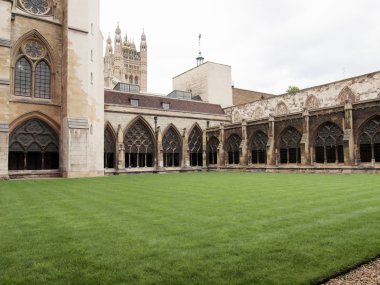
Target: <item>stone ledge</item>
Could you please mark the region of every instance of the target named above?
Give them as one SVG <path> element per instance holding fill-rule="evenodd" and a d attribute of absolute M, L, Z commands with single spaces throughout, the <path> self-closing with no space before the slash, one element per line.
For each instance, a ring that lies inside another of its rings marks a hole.
<path fill-rule="evenodd" d="M 9 127 L 8 122 L 0 122 L 0 133 L 8 133 L 9 131 Z"/>
<path fill-rule="evenodd" d="M 68 123 L 68 127 L 71 129 L 89 129 L 89 124 L 87 119 L 83 118 L 67 118 Z"/>
<path fill-rule="evenodd" d="M 10 85 L 10 81 L 8 79 L 4 79 L 0 78 L 0 85 Z"/>
<path fill-rule="evenodd" d="M 0 39 L 0 46 L 2 47 L 11 48 L 11 41 L 7 39 L 1 38 Z"/>

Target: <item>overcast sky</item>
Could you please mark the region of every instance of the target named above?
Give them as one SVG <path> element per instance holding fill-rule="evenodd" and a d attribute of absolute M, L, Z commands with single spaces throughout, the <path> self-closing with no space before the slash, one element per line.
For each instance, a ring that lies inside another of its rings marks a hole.
<path fill-rule="evenodd" d="M 198 49 L 198 34 L 202 33 L 202 53 L 206 60 L 232 66 L 232 79 L 234 87 L 276 94 L 284 93 L 289 85 L 295 85 L 304 88 L 362 74 L 380 70 L 380 0 L 190 0 L 140 0 L 136 1 L 114 0 L 101 0 L 101 27 L 105 40 L 110 32 L 113 40 L 116 26 L 119 20 L 123 35 L 127 32 L 129 37 L 134 39 L 139 47 L 141 33 L 144 28 L 148 46 L 148 92 L 168 94 L 172 89 L 172 77 L 177 75 L 195 66 Z"/>

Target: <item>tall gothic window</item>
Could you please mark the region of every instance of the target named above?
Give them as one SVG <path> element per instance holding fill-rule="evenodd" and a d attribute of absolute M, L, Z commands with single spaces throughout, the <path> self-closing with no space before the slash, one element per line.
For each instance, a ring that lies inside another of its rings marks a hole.
<path fill-rule="evenodd" d="M 266 162 L 266 148 L 268 140 L 268 139 L 267 135 L 260 131 L 259 131 L 254 134 L 252 144 L 252 163 L 255 164 L 265 164 Z"/>
<path fill-rule="evenodd" d="M 214 135 L 209 141 L 207 145 L 208 158 L 208 162 L 210 165 L 214 165 L 218 163 L 218 151 L 219 141 Z"/>
<path fill-rule="evenodd" d="M 337 125 L 330 122 L 327 122 L 321 126 L 317 134 L 315 141 L 315 161 L 318 163 L 344 163 L 343 138 L 343 133 Z"/>
<path fill-rule="evenodd" d="M 104 132 L 104 168 L 115 168 L 116 148 L 116 141 L 113 134 L 111 130 L 107 127 Z"/>
<path fill-rule="evenodd" d="M 380 162 L 380 116 L 376 116 L 364 125 L 361 132 L 359 137 L 360 153 L 360 158 L 361 162 Z"/>
<path fill-rule="evenodd" d="M 230 136 L 227 142 L 228 162 L 228 164 L 239 164 L 240 160 L 240 154 L 239 150 L 241 142 L 241 138 L 238 136 L 234 134 Z"/>
<path fill-rule="evenodd" d="M 16 64 L 15 77 L 15 95 L 20 96 L 30 97 L 32 92 L 32 69 L 31 65 L 26 58 L 23 57 L 18 60 Z"/>
<path fill-rule="evenodd" d="M 164 136 L 162 144 L 163 148 L 164 163 L 164 167 L 179 167 L 180 165 L 181 153 L 181 147 L 182 147 L 180 139 L 173 127 L 170 127 L 169 129 Z"/>
<path fill-rule="evenodd" d="M 125 136 L 124 142 L 125 148 L 125 164 L 127 168 L 153 167 L 154 157 L 154 141 L 150 132 L 147 126 L 140 120 L 139 120 L 130 128 Z"/>
<path fill-rule="evenodd" d="M 280 148 L 280 163 L 284 164 L 289 163 L 300 163 L 301 161 L 301 156 L 300 143 L 302 136 L 296 129 L 292 127 L 288 127 L 284 132 L 281 137 L 279 146 Z"/>
<path fill-rule="evenodd" d="M 14 84 L 14 95 L 17 96 L 47 99 L 51 99 L 51 83 L 52 79 L 51 74 L 51 68 L 49 64 L 47 51 L 39 41 L 33 39 L 25 42 L 20 49 L 20 55 L 22 55 L 17 61 L 15 65 Z"/>
<path fill-rule="evenodd" d="M 59 140 L 57 135 L 54 130 L 41 120 L 35 119 L 31 119 L 15 129 L 10 135 L 9 142 L 9 170 L 40 170 L 59 169 Z"/>
<path fill-rule="evenodd" d="M 191 133 L 190 134 L 188 141 L 189 149 L 190 162 L 190 166 L 201 166 L 203 165 L 202 144 L 202 132 L 199 127 L 194 127 Z"/>

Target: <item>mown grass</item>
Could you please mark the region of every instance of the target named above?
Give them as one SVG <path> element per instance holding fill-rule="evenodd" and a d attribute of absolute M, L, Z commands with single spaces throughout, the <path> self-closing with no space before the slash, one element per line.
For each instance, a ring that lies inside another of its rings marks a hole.
<path fill-rule="evenodd" d="M 310 284 L 380 253 L 380 175 L 329 175 L 226 173 L 195 173 L 191 174 L 144 175 L 111 177 L 91 179 L 58 180 L 0 181 L 0 284 L 163 284 L 266 284 Z"/>

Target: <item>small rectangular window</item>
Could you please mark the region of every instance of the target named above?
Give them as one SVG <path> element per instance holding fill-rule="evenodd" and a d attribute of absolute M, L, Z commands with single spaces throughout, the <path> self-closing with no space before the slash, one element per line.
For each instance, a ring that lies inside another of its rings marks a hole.
<path fill-rule="evenodd" d="M 131 106 L 136 107 L 140 106 L 139 105 L 139 100 L 135 99 L 131 99 L 130 102 Z"/>
<path fill-rule="evenodd" d="M 169 110 L 170 109 L 170 105 L 171 104 L 162 102 L 161 105 L 162 103 L 162 108 L 165 110 Z"/>

